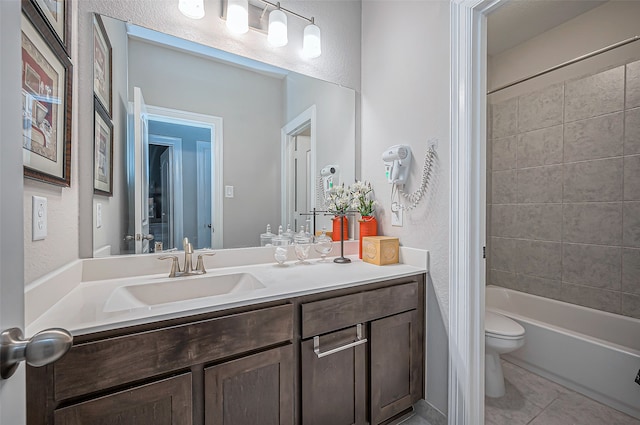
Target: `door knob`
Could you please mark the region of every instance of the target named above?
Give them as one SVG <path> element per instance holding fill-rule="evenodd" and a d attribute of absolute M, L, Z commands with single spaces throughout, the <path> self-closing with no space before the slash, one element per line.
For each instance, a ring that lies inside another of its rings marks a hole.
<path fill-rule="evenodd" d="M 58 328 L 54 328 L 42 331 L 38 333 L 29 339 L 23 339 L 23 334 L 21 330 L 17 328 L 11 328 L 0 333 L 0 378 L 7 379 L 12 376 L 21 361 L 25 360 L 29 365 L 37 367 L 43 366 L 54 362 L 63 356 L 70 348 L 74 339 L 69 332 L 63 329 Z"/>

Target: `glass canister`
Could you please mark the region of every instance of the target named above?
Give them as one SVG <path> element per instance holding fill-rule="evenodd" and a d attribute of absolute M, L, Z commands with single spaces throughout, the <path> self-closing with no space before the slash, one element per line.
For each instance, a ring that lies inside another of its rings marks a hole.
<path fill-rule="evenodd" d="M 267 224 L 266 231 L 265 233 L 260 234 L 260 246 L 268 246 L 272 244 L 272 240 L 276 235 L 271 232 L 271 228 L 270 224 Z"/>

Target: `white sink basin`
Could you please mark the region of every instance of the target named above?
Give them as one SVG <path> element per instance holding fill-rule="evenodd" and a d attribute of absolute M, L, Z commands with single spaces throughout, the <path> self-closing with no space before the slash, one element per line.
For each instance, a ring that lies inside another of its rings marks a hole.
<path fill-rule="evenodd" d="M 114 290 L 105 304 L 103 311 L 112 312 L 144 307 L 150 307 L 177 302 L 251 291 L 257 289 L 266 288 L 263 284 L 250 273 L 236 273 L 223 275 L 208 275 L 186 277 L 168 278 L 157 281 L 119 287 Z"/>

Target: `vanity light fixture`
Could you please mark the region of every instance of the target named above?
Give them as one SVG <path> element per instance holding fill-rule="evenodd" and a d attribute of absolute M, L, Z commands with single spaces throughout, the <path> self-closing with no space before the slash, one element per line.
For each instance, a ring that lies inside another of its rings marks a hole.
<path fill-rule="evenodd" d="M 303 46 L 303 55 L 308 58 L 318 58 L 321 54 L 321 37 L 320 28 L 314 24 L 314 18 L 311 18 L 311 23 L 305 27 L 304 31 Z"/>
<path fill-rule="evenodd" d="M 203 18 L 205 14 L 204 9 L 203 0 L 179 0 L 178 8 L 182 14 L 192 19 L 199 19 Z"/>
<path fill-rule="evenodd" d="M 249 9 L 248 0 L 227 0 L 227 16 L 226 25 L 229 30 L 236 34 L 242 34 L 247 32 L 249 28 L 248 21 L 248 11 Z"/>
<path fill-rule="evenodd" d="M 288 42 L 288 28 L 287 15 L 291 15 L 310 23 L 304 28 L 302 56 L 308 58 L 318 58 L 321 54 L 321 30 L 315 23 L 313 17 L 308 18 L 281 6 L 279 2 L 275 3 L 268 0 L 226 0 L 226 10 L 222 1 L 222 18 L 226 20 L 227 27 L 233 32 L 237 34 L 245 33 L 250 28 L 267 34 L 267 39 L 270 45 L 277 47 L 285 46 Z M 268 27 L 266 16 L 270 9 L 268 20 Z M 238 10 L 239 4 L 243 5 Z"/>
<path fill-rule="evenodd" d="M 280 47 L 285 46 L 288 42 L 287 29 L 287 16 L 281 9 L 279 1 L 277 4 L 277 8 L 270 12 L 269 16 L 268 35 L 267 39 L 270 44 L 275 47 Z"/>

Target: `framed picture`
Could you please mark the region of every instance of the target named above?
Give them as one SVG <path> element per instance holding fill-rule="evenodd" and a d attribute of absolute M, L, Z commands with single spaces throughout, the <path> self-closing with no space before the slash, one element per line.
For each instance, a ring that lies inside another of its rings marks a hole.
<path fill-rule="evenodd" d="M 42 16 L 28 3 L 23 2 L 23 12 L 21 20 L 22 92 L 22 135 L 24 174 L 26 177 L 62 186 L 70 186 L 71 166 L 71 120 L 72 66 L 70 61 Z"/>
<path fill-rule="evenodd" d="M 70 52 L 71 29 L 70 10 L 71 9 L 70 0 L 27 0 L 35 4 L 39 11 L 53 31 L 65 51 L 69 54 Z"/>
<path fill-rule="evenodd" d="M 96 95 L 94 98 L 94 193 L 107 196 L 113 196 L 113 125 L 106 112 L 98 100 Z"/>
<path fill-rule="evenodd" d="M 112 114 L 112 49 L 101 18 L 99 15 L 94 14 L 93 22 L 94 26 L 93 49 L 93 66 L 94 88 L 94 94 L 102 105 L 110 118 Z"/>

